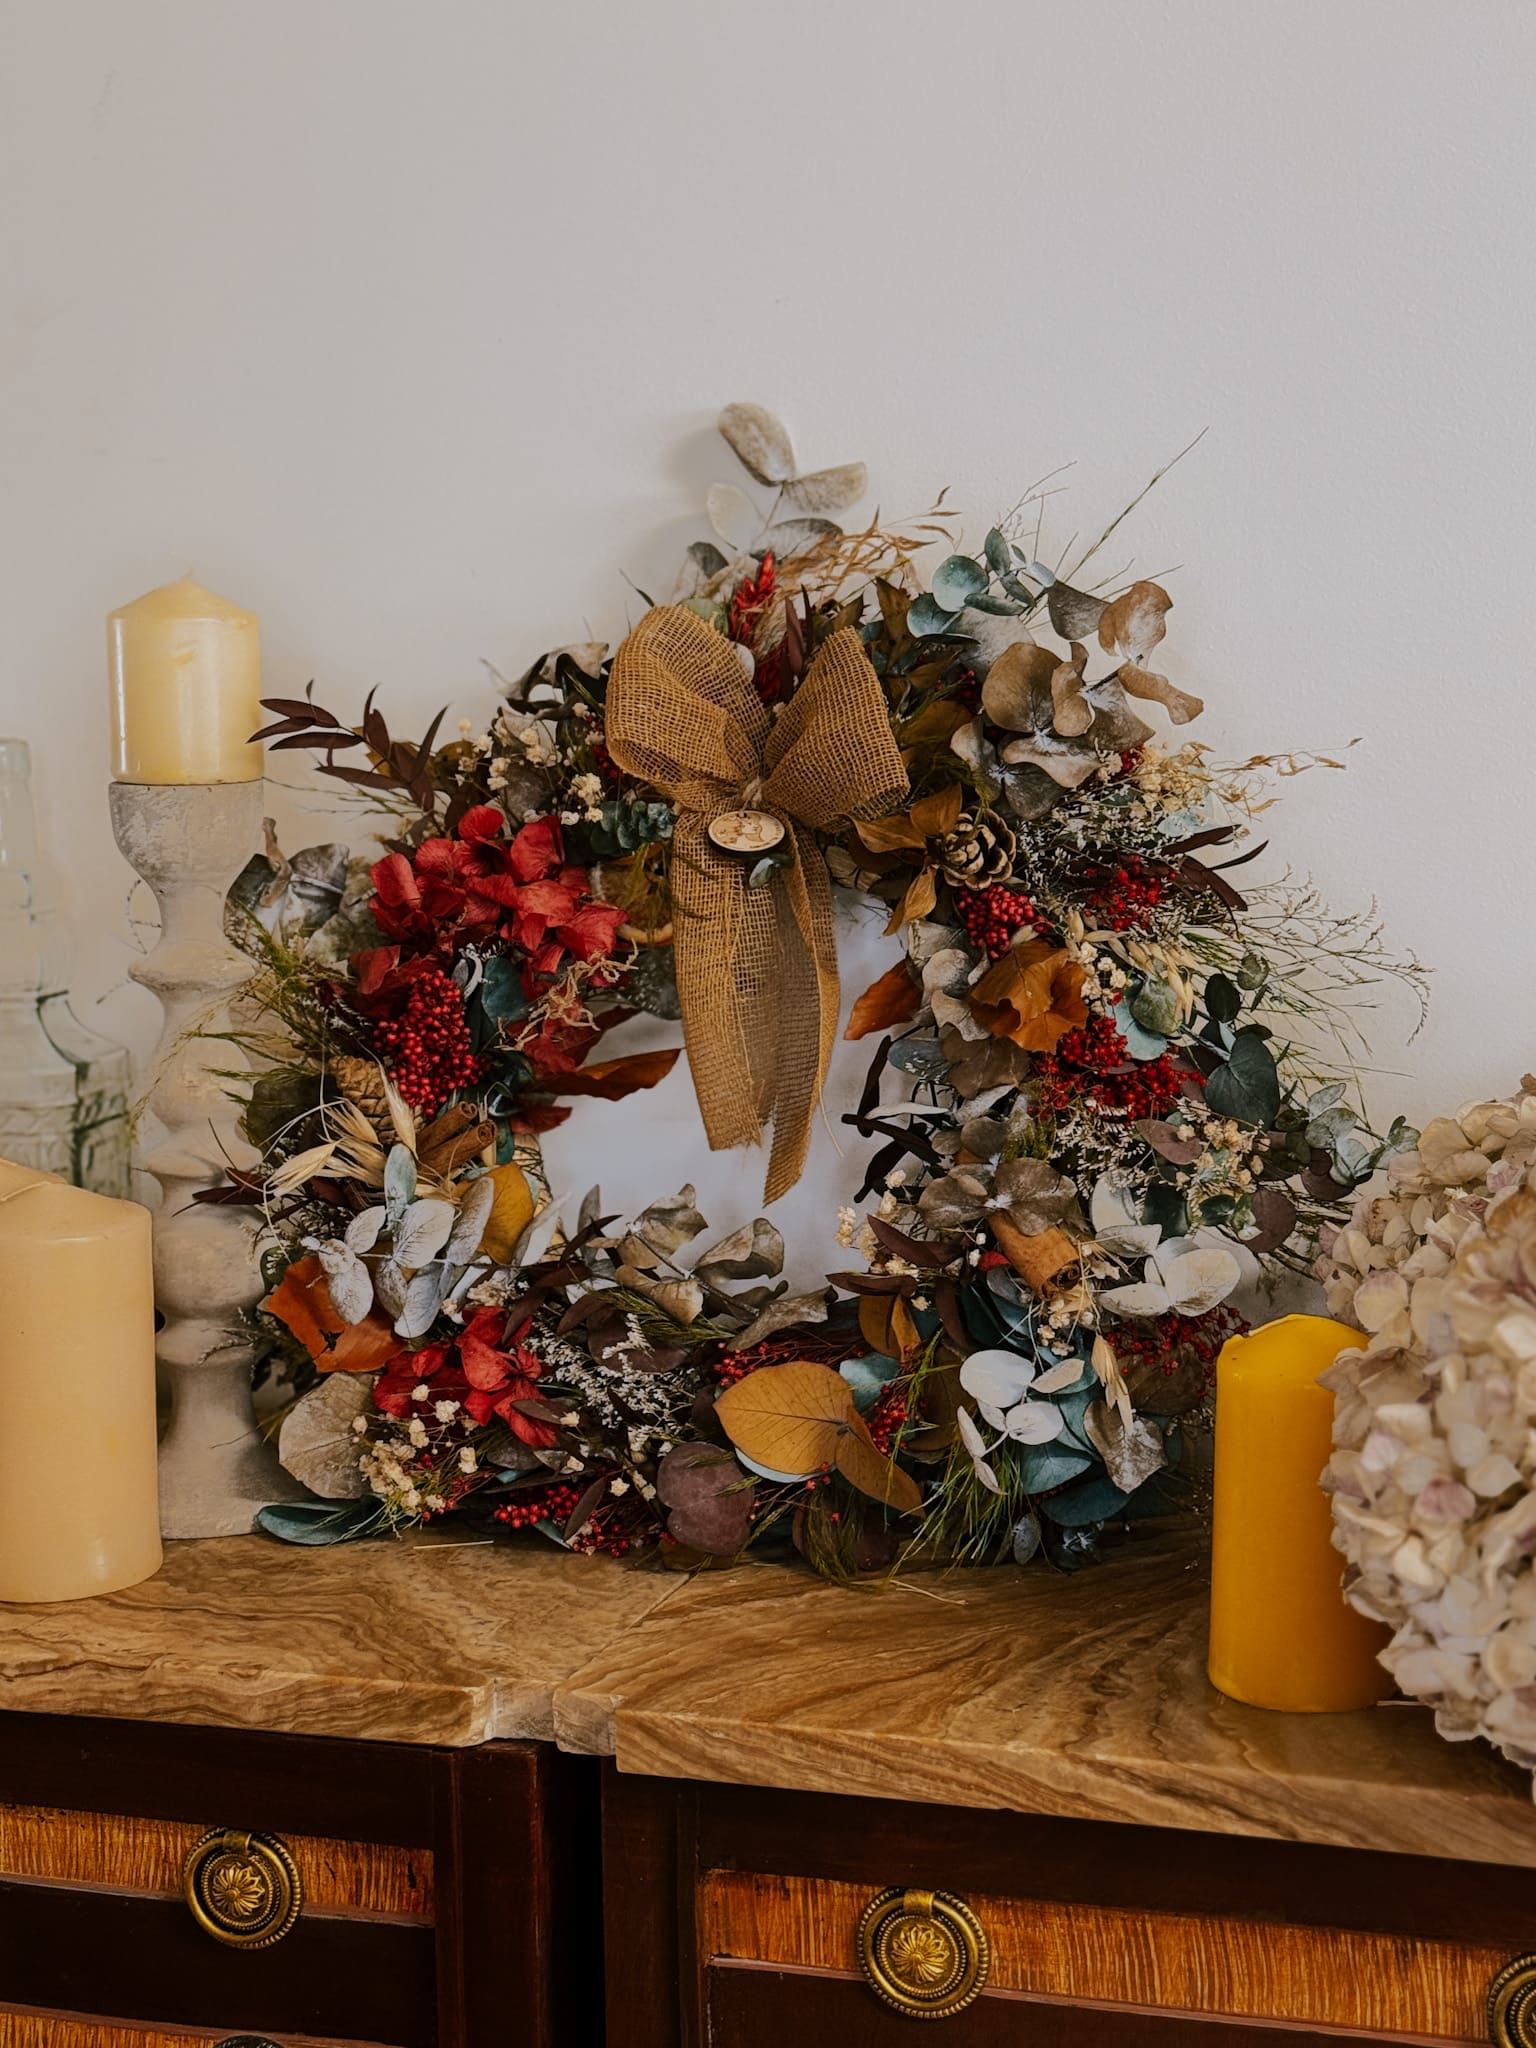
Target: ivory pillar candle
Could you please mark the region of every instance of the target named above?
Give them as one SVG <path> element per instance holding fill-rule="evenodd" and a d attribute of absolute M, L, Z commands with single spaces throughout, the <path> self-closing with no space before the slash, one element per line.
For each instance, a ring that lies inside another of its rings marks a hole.
<path fill-rule="evenodd" d="M 154 1326 L 150 1216 L 142 1206 L 79 1189 L 52 1175 L 0 1160 L 0 1397 L 4 1474 L 0 1489 L 0 1600 L 33 1602 L 80 1598 L 128 1587 L 152 1575 L 162 1563 L 157 1497 Z"/>
<path fill-rule="evenodd" d="M 1360 1342 L 1360 1332 L 1325 1318 L 1292 1314 L 1224 1345 L 1217 1367 L 1212 1588 L 1208 1675 L 1221 1692 L 1255 1706 L 1304 1712 L 1334 1712 L 1367 1706 L 1391 1693 L 1392 1682 L 1376 1659 L 1391 1633 L 1348 1607 L 1341 1590 L 1343 1560 L 1331 1543 L 1331 1510 L 1318 1482 L 1331 1453 L 1333 1397 L 1316 1382 L 1341 1351 Z"/>
<path fill-rule="evenodd" d="M 112 774 L 117 781 L 158 785 L 250 782 L 262 776 L 262 750 L 249 739 L 262 723 L 258 620 L 254 615 L 185 578 L 149 593 L 109 615 L 108 635 L 112 725 Z"/>

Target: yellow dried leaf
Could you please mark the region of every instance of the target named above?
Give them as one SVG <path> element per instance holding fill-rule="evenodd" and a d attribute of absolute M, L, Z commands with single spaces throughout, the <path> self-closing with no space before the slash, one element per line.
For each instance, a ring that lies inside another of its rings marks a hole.
<path fill-rule="evenodd" d="M 914 878 L 893 911 L 884 935 L 892 935 L 906 923 L 926 918 L 935 908 L 937 900 L 936 878 L 932 868 L 925 866 Z"/>
<path fill-rule="evenodd" d="M 815 1361 L 797 1360 L 758 1369 L 726 1390 L 716 1402 L 714 1412 L 732 1443 L 756 1463 L 778 1472 L 806 1477 L 834 1461 L 840 1436 L 848 1429 L 856 1411 L 851 1389 L 838 1373 Z"/>
<path fill-rule="evenodd" d="M 989 1212 L 987 1220 L 994 1239 L 1014 1270 L 1038 1296 L 1062 1273 L 1078 1263 L 1080 1255 L 1076 1243 L 1062 1230 L 1055 1226 L 1037 1233 L 1024 1233 L 1001 1211 Z"/>

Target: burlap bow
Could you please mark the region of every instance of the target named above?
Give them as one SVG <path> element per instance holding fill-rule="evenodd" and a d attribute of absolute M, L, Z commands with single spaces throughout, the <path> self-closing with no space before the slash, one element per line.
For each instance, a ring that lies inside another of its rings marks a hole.
<path fill-rule="evenodd" d="M 814 835 L 841 821 L 884 814 L 899 804 L 908 786 L 879 683 L 855 631 L 839 630 L 819 650 L 795 694 L 776 719 L 758 699 L 732 646 L 691 610 L 663 606 L 650 611 L 617 651 L 608 691 L 605 737 L 619 766 L 661 790 L 678 808 L 671 867 L 677 981 L 689 1061 L 710 1147 L 718 1150 L 761 1141 L 766 1122 L 774 1126 L 764 1199 L 773 1201 L 800 1175 L 838 1021 L 838 982 L 830 878 Z M 717 848 L 707 830 L 722 814 L 744 808 L 764 810 L 785 823 L 788 861 L 766 886 L 749 886 L 751 862 Z"/>

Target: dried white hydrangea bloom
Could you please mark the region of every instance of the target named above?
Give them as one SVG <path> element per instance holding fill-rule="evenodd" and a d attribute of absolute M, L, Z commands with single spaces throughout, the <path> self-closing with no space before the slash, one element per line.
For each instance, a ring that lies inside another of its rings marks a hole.
<path fill-rule="evenodd" d="M 1333 1495 L 1335 1541 L 1348 1560 L 1345 1585 L 1353 1605 L 1396 1630 L 1383 1659 L 1404 1691 L 1434 1706 L 1439 1732 L 1453 1740 L 1483 1735 L 1521 1765 L 1536 1767 L 1536 1372 L 1536 1078 L 1527 1076 L 1512 1101 L 1478 1103 L 1427 1126 L 1417 1149 L 1391 1163 L 1386 1193 L 1363 1198 L 1318 1265 L 1333 1312 L 1364 1328 L 1364 1348 L 1345 1352 L 1323 1380 L 1336 1394 L 1335 1451 L 1322 1482 Z"/>

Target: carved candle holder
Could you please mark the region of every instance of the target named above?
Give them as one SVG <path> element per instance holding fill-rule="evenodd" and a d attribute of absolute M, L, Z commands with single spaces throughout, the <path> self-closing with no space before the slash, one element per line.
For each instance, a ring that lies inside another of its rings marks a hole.
<path fill-rule="evenodd" d="M 161 1000 L 165 1021 L 145 1106 L 162 1131 L 142 1163 L 162 1187 L 162 1204 L 154 1219 L 155 1296 L 164 1321 L 155 1348 L 171 1394 L 170 1419 L 158 1453 L 162 1533 L 170 1539 L 248 1533 L 261 1505 L 309 1497 L 279 1466 L 274 1448 L 258 1433 L 250 1379 L 257 1346 L 241 1317 L 263 1294 L 254 1240 L 260 1227 L 245 1208 L 193 1204 L 195 1190 L 218 1183 L 226 1166 L 254 1163 L 253 1149 L 237 1134 L 229 1074 L 248 1065 L 227 1037 L 230 1001 L 251 971 L 223 934 L 225 891 L 260 839 L 264 787 L 260 781 L 203 785 L 146 785 L 119 781 L 110 786 L 111 817 L 118 846 L 159 904 L 163 929 L 155 949 L 129 972 Z"/>

